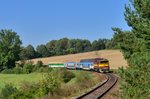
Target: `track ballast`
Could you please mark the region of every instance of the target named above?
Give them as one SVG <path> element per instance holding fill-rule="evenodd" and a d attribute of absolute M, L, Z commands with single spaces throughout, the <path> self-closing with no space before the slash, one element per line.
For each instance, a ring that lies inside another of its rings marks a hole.
<path fill-rule="evenodd" d="M 99 99 L 103 97 L 116 83 L 118 79 L 116 76 L 110 73 L 105 74 L 107 75 L 107 80 L 95 88 L 86 93 L 83 94 L 76 98 L 77 99 Z"/>

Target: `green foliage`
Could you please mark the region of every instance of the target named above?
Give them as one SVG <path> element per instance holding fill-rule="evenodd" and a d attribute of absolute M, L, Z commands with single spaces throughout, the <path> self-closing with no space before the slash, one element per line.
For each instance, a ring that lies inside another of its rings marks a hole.
<path fill-rule="evenodd" d="M 106 45 L 109 41 L 108 39 L 100 39 L 97 41 L 98 40 L 94 40 L 92 43 L 92 48 L 93 50 L 97 50 L 106 49 L 107 48 Z M 108 45 L 107 44 L 107 46 L 108 46 Z"/>
<path fill-rule="evenodd" d="M 41 44 L 42 45 L 38 45 L 36 49 L 37 53 L 39 56 L 40 57 L 46 57 L 50 56 L 50 54 L 47 49 L 45 45 Z"/>
<path fill-rule="evenodd" d="M 62 76 L 63 76 L 63 81 L 66 83 L 70 81 L 71 79 L 75 77 L 75 76 L 72 72 L 68 71 L 66 72 L 64 72 Z"/>
<path fill-rule="evenodd" d="M 79 83 L 81 82 L 85 82 L 86 83 L 88 79 L 89 82 L 91 79 L 92 79 L 90 75 L 88 73 L 80 72 L 79 72 L 81 76 L 77 76 L 76 82 L 77 81 Z M 86 85 L 87 84 L 85 84 L 85 85 Z"/>
<path fill-rule="evenodd" d="M 10 96 L 18 91 L 16 87 L 13 86 L 13 84 L 7 84 L 6 83 L 5 88 L 2 89 L 0 96 L 0 98 L 4 99 L 8 99 Z"/>
<path fill-rule="evenodd" d="M 94 40 L 92 43 L 92 49 L 94 50 L 98 50 L 99 48 L 97 40 Z"/>
<path fill-rule="evenodd" d="M 117 39 L 112 38 L 112 39 L 109 40 L 106 44 L 106 49 L 120 49 L 120 47 L 119 47 Z"/>
<path fill-rule="evenodd" d="M 43 62 L 42 61 L 38 61 L 36 65 L 35 66 L 39 68 L 43 66 Z"/>
<path fill-rule="evenodd" d="M 127 59 L 129 67 L 126 69 L 120 68 L 119 71 L 120 76 L 124 79 L 126 83 L 124 85 L 123 83 L 121 84 L 122 92 L 122 98 L 125 99 L 140 99 L 138 98 L 149 99 L 150 97 L 150 90 L 149 92 L 150 87 L 149 85 L 150 81 L 149 77 L 150 77 L 150 35 L 150 11 L 150 4 L 149 0 L 130 0 L 131 4 L 133 5 L 134 9 L 132 9 L 130 5 L 125 7 L 126 10 L 124 14 L 125 15 L 125 19 L 130 27 L 132 28 L 132 31 L 122 31 L 121 29 L 117 28 L 113 28 L 113 29 L 115 33 L 114 38 L 117 38 L 117 40 L 119 43 L 120 48 L 121 48 L 124 55 L 125 59 Z"/>
<path fill-rule="evenodd" d="M 34 54 L 36 54 L 33 46 L 29 44 L 25 49 L 26 51 L 27 57 L 30 59 L 34 58 L 36 55 Z"/>
<path fill-rule="evenodd" d="M 36 98 L 44 95 L 49 93 L 50 92 L 52 94 L 55 92 L 60 85 L 59 79 L 58 78 L 58 74 L 57 76 L 56 72 L 50 72 L 45 74 L 45 78 L 40 82 L 36 85 L 32 87 L 30 87 L 30 90 L 26 91 L 23 93 L 21 92 L 20 94 L 20 92 L 15 95 L 17 96 L 14 95 L 13 97 L 17 97 L 15 98 L 19 97 L 20 99 L 25 98 L 25 99 L 32 98 Z"/>
<path fill-rule="evenodd" d="M 38 73 L 42 72 L 47 73 L 45 72 L 50 72 L 54 69 L 53 68 L 47 67 L 41 67 L 35 72 L 40 72 Z"/>
<path fill-rule="evenodd" d="M 22 74 L 23 72 L 21 67 L 15 66 L 17 67 L 13 68 L 14 73 L 17 74 Z"/>
<path fill-rule="evenodd" d="M 47 73 L 44 80 L 43 79 L 42 83 L 40 91 L 41 89 L 43 94 L 48 94 L 49 91 L 52 95 L 60 85 L 59 78 L 57 72 L 50 72 L 52 73 Z"/>
<path fill-rule="evenodd" d="M 25 49 L 24 47 L 21 47 L 21 52 L 19 54 L 20 60 L 25 60 L 29 59 Z"/>
<path fill-rule="evenodd" d="M 56 53 L 56 44 L 57 40 L 53 40 L 49 42 L 46 44 L 46 47 L 50 54 L 50 56 L 54 56 Z"/>
<path fill-rule="evenodd" d="M 97 76 L 86 73 L 88 72 L 82 71 L 69 71 L 64 68 L 56 68 L 52 70 L 51 71 L 51 72 L 46 73 L 42 73 L 44 74 L 40 79 L 43 77 L 44 77 L 43 79 L 39 81 L 39 80 L 31 79 L 31 78 L 35 78 L 37 79 L 40 77 L 36 78 L 38 74 L 34 74 L 34 76 L 30 74 L 22 74 L 28 76 L 25 78 L 24 77 L 19 75 L 20 78 L 25 79 L 26 79 L 26 81 L 24 81 L 22 79 L 22 83 L 19 83 L 19 88 L 11 94 L 9 94 L 9 99 L 34 99 L 43 98 L 50 99 L 58 99 L 56 98 L 61 99 L 65 97 L 65 98 L 73 94 L 75 94 L 81 91 L 87 89 L 85 88 L 90 88 L 90 87 L 95 85 L 100 82 L 99 79 L 95 79 L 95 78 L 99 78 L 99 76 L 95 77 Z M 11 90 L 7 90 L 8 92 L 6 93 L 11 93 Z M 15 75 L 10 75 L 10 77 L 13 77 L 17 75 Z M 28 81 L 27 78 L 30 78 L 29 82 L 26 82 Z M 19 80 L 17 76 L 17 80 L 14 81 L 17 81 Z M 34 83 L 32 82 L 33 80 L 34 82 Z M 6 78 L 5 76 L 4 78 Z M 8 80 L 10 80 L 9 78 Z M 15 88 L 14 86 L 13 88 Z"/>
<path fill-rule="evenodd" d="M 19 59 L 19 55 L 18 54 L 20 53 L 20 49 L 21 41 L 19 37 L 16 32 L 14 32 L 11 30 L 3 30 L 3 28 L 0 32 L 0 46 L 1 44 L 0 49 L 0 71 L 4 69 L 5 67 L 10 68 L 14 67 L 15 65 L 15 61 Z"/>
<path fill-rule="evenodd" d="M 0 73 L 7 74 L 14 74 L 14 71 L 11 69 L 6 69 L 4 70 Z"/>
<path fill-rule="evenodd" d="M 56 71 L 57 73 L 58 71 L 61 77 L 59 78 L 62 78 L 63 82 L 67 83 L 68 82 L 73 78 L 75 77 L 75 74 L 70 71 L 69 71 L 65 68 L 61 68 Z"/>
<path fill-rule="evenodd" d="M 32 73 L 28 74 L 0 74 L 0 93 L 1 91 L 5 86 L 5 84 L 9 83 L 13 83 L 15 87 L 19 88 L 23 85 L 20 84 L 25 81 L 28 82 L 29 85 L 31 81 L 32 82 L 36 83 L 43 79 L 43 75 L 42 74 L 44 73 Z"/>
<path fill-rule="evenodd" d="M 30 63 L 25 63 L 23 67 L 23 72 L 27 74 L 31 73 L 34 67 L 33 66 L 32 62 L 28 62 Z"/>
<path fill-rule="evenodd" d="M 23 72 L 21 67 L 15 66 L 17 67 L 15 67 L 12 69 L 6 69 L 1 72 L 1 73 L 6 74 L 22 74 Z"/>
<path fill-rule="evenodd" d="M 73 39 L 63 38 L 59 40 L 53 40 L 49 42 L 45 45 L 44 44 L 40 45 L 39 44 L 36 48 L 36 52 L 34 49 L 32 45 L 29 45 L 25 48 L 22 47 L 21 49 L 20 58 L 22 60 L 30 59 L 34 58 L 43 57 L 56 56 L 60 55 L 73 54 L 81 52 L 86 52 L 94 50 L 97 50 L 106 49 L 106 45 L 109 40 L 107 39 L 99 39 L 98 41 L 96 40 L 91 43 L 89 40 L 83 39 L 84 40 L 80 39 Z M 109 48 L 111 48 L 110 46 Z"/>
<path fill-rule="evenodd" d="M 36 65 L 33 65 L 32 62 L 24 63 L 23 62 L 23 67 L 21 67 L 17 66 L 11 69 L 5 69 L 0 73 L 7 74 L 28 74 L 34 72 L 39 72 L 39 73 L 43 72 L 47 73 L 45 72 L 52 72 L 50 71 L 54 70 L 46 65 L 43 65 L 42 61 L 38 61 Z"/>
<path fill-rule="evenodd" d="M 26 48 L 23 48 L 22 46 L 21 51 L 19 55 L 21 60 L 32 59 L 36 57 L 36 51 L 35 51 L 33 46 L 29 44 Z"/>
<path fill-rule="evenodd" d="M 47 66 L 44 66 L 42 61 L 38 61 L 36 65 L 34 67 L 32 71 L 33 72 L 39 72 L 39 73 L 43 72 L 47 73 L 45 72 L 51 72 L 53 69 Z"/>
<path fill-rule="evenodd" d="M 50 93 L 52 94 L 56 92 L 59 87 L 61 82 L 60 81 L 61 78 L 60 77 L 58 73 L 59 72 L 53 71 L 51 72 L 45 73 L 44 75 L 44 79 L 38 83 L 36 84 L 31 84 L 29 85 L 26 83 L 23 84 L 20 90 L 12 95 L 11 94 L 11 99 L 28 99 L 30 98 L 35 99 L 42 96 L 47 94 Z"/>

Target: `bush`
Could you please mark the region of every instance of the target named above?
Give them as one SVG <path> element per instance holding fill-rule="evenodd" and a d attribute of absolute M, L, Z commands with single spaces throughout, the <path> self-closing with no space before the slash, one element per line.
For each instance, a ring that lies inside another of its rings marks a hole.
<path fill-rule="evenodd" d="M 21 67 L 16 66 L 15 68 L 11 69 L 6 69 L 1 72 L 1 73 L 6 74 L 22 74 L 23 72 Z"/>
<path fill-rule="evenodd" d="M 38 61 L 36 65 L 34 66 L 33 71 L 37 71 L 38 70 L 42 67 L 43 67 L 43 65 L 42 61 Z"/>
<path fill-rule="evenodd" d="M 11 69 L 6 69 L 4 70 L 0 73 L 7 74 L 14 74 L 14 71 Z"/>
<path fill-rule="evenodd" d="M 16 66 L 16 67 L 12 69 L 13 73 L 16 74 L 22 74 L 23 72 L 21 67 Z"/>
<path fill-rule="evenodd" d="M 46 72 L 51 72 L 53 69 L 49 67 L 42 67 L 37 70 L 35 71 L 41 73 L 43 72 L 48 73 Z"/>
<path fill-rule="evenodd" d="M 62 74 L 62 78 L 65 83 L 69 82 L 71 79 L 75 77 L 75 74 L 69 71 L 68 71 L 65 69 Z"/>
<path fill-rule="evenodd" d="M 55 68 L 54 71 L 55 69 L 55 73 L 56 71 L 59 75 L 60 80 L 66 83 L 70 81 L 71 79 L 75 77 L 75 74 L 69 71 L 65 68 Z"/>
<path fill-rule="evenodd" d="M 16 87 L 13 86 L 13 84 L 7 84 L 6 83 L 5 88 L 2 89 L 1 94 L 2 99 L 8 99 L 10 96 L 18 91 Z"/>
<path fill-rule="evenodd" d="M 44 94 L 48 94 L 50 92 L 52 94 L 57 90 L 55 89 L 59 88 L 61 82 L 60 81 L 59 76 L 58 78 L 58 73 L 54 71 L 54 72 L 47 73 L 45 74 L 45 78 L 42 82 L 41 89 Z"/>
<path fill-rule="evenodd" d="M 30 63 L 25 63 L 23 67 L 23 72 L 27 74 L 31 73 L 33 69 L 33 65 L 30 61 Z"/>
<path fill-rule="evenodd" d="M 43 62 L 42 61 L 38 61 L 36 65 L 35 66 L 39 68 L 43 66 Z"/>

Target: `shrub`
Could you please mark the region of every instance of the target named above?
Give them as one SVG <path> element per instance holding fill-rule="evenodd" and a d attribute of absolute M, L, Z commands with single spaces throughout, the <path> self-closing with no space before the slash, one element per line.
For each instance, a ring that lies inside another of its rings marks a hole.
<path fill-rule="evenodd" d="M 33 71 L 37 71 L 38 70 L 42 67 L 43 67 L 43 65 L 42 61 L 38 61 L 36 65 L 34 66 Z"/>
<path fill-rule="evenodd" d="M 16 66 L 16 67 L 12 69 L 13 73 L 16 74 L 22 74 L 23 72 L 21 67 Z"/>
<path fill-rule="evenodd" d="M 59 79 L 58 74 L 57 72 L 49 72 L 51 73 L 46 73 L 45 75 L 45 79 L 42 81 L 41 85 L 41 89 L 44 94 L 48 94 L 50 92 L 52 94 L 57 90 L 55 89 L 59 88 L 60 84 L 61 83 Z"/>
<path fill-rule="evenodd" d="M 22 74 L 23 72 L 21 67 L 16 66 L 15 68 L 11 69 L 6 69 L 1 72 L 1 73 L 6 74 Z"/>
<path fill-rule="evenodd" d="M 22 81 L 21 85 L 20 86 L 19 90 L 23 91 L 27 91 L 36 87 L 40 85 L 37 83 L 30 82 L 26 81 Z"/>
<path fill-rule="evenodd" d="M 35 66 L 39 68 L 43 66 L 43 62 L 42 61 L 38 61 L 36 65 Z"/>
<path fill-rule="evenodd" d="M 11 69 L 5 69 L 0 73 L 7 74 L 13 74 L 15 72 Z"/>
<path fill-rule="evenodd" d="M 6 84 L 4 88 L 2 89 L 1 94 L 2 99 L 8 99 L 10 96 L 18 91 L 16 87 L 13 86 L 13 84 Z"/>
<path fill-rule="evenodd" d="M 75 77 L 75 74 L 69 71 L 68 72 L 65 68 L 65 70 L 62 74 L 63 81 L 66 83 L 70 81 L 71 79 Z"/>
<path fill-rule="evenodd" d="M 51 72 L 53 69 L 49 67 L 40 67 L 42 68 L 38 68 L 40 69 L 36 71 L 39 72 L 46 72 L 44 73 L 48 72 Z"/>
<path fill-rule="evenodd" d="M 33 69 L 33 65 L 30 61 L 30 63 L 25 63 L 23 67 L 23 72 L 27 74 L 31 73 Z"/>

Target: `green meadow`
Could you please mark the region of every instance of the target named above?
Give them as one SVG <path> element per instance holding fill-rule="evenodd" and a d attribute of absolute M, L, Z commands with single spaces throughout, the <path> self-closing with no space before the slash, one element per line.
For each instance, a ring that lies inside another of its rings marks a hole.
<path fill-rule="evenodd" d="M 25 81 L 30 82 L 37 82 L 43 78 L 43 74 L 41 73 L 33 73 L 29 74 L 0 74 L 0 92 L 2 89 L 2 87 L 3 89 L 6 83 L 10 83 L 14 84 L 17 88 L 19 88 L 21 83 Z"/>

